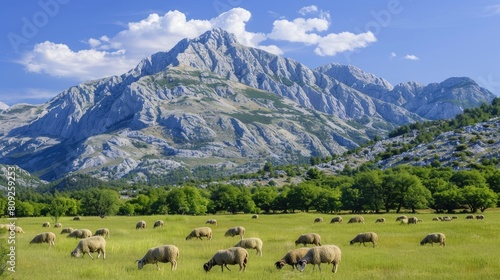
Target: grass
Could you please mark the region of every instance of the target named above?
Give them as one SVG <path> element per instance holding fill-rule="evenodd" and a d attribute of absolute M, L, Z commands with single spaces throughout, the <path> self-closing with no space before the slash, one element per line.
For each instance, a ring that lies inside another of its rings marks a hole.
<path fill-rule="evenodd" d="M 362 224 L 345 224 L 346 220 L 353 215 L 344 214 L 344 224 L 329 224 L 330 219 L 335 215 L 308 213 L 270 215 L 260 215 L 258 219 L 250 219 L 251 215 L 179 216 L 141 216 L 127 217 L 115 216 L 102 219 L 98 217 L 83 217 L 81 221 L 74 221 L 69 217 L 64 217 L 59 220 L 64 227 L 87 228 L 94 232 L 97 228 L 108 227 L 112 235 L 107 239 L 107 259 L 91 260 L 88 256 L 73 259 L 70 254 L 78 242 L 59 233 L 60 229 L 40 227 L 45 220 L 54 223 L 48 218 L 19 218 L 17 223 L 26 233 L 16 235 L 16 273 L 4 273 L 14 279 L 86 279 L 157 279 L 170 276 L 180 280 L 205 279 L 246 279 L 250 280 L 271 279 L 328 279 L 332 277 L 347 279 L 500 279 L 500 241 L 497 236 L 500 231 L 500 210 L 486 211 L 484 220 L 465 220 L 465 215 L 458 215 L 458 219 L 451 222 L 431 222 L 435 214 L 425 213 L 415 215 L 425 221 L 416 225 L 401 225 L 395 221 L 397 214 L 364 215 L 366 223 Z M 322 264 L 322 274 L 309 265 L 303 273 L 292 271 L 289 266 L 279 271 L 272 265 L 289 250 L 295 248 L 294 240 L 302 233 L 315 232 L 321 235 L 323 244 L 336 244 L 342 249 L 342 261 L 336 275 L 331 274 L 331 265 Z M 247 230 L 246 237 L 259 237 L 264 241 L 263 256 L 256 256 L 255 250 L 249 250 L 249 262 L 246 273 L 238 273 L 238 265 L 229 267 L 233 270 L 221 272 L 218 266 L 206 274 L 201 267 L 219 249 L 230 247 L 238 242 L 238 237 L 223 237 L 229 227 L 243 225 Z M 147 264 L 140 272 L 135 261 L 143 256 L 148 249 L 163 244 L 175 244 L 180 250 L 177 271 L 170 271 L 170 264 L 160 264 L 161 269 L 157 271 L 155 265 Z M 184 240 L 194 227 L 205 226 L 205 220 L 213 218 L 218 220 L 218 226 L 209 225 L 213 230 L 213 240 Z M 379 234 L 379 245 L 375 248 L 356 245 L 350 246 L 349 242 L 358 232 L 373 231 Z M 442 232 L 448 237 L 446 247 L 426 245 L 420 247 L 419 242 L 427 233 Z M 46 244 L 28 244 L 34 235 L 44 231 L 51 231 L 57 234 L 56 246 L 51 248 Z M 143 218 L 148 224 L 146 230 L 135 230 L 135 223 Z M 153 229 L 152 225 L 157 218 L 165 220 L 165 227 Z M 387 219 L 386 224 L 374 223 L 379 216 Z M 324 223 L 312 223 L 317 216 L 323 217 Z M 3 218 L 0 223 L 8 223 Z"/>

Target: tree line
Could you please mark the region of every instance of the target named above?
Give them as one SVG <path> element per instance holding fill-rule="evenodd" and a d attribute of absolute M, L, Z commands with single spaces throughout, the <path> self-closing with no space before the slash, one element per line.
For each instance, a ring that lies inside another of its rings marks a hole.
<path fill-rule="evenodd" d="M 316 211 L 323 213 L 337 213 L 342 211 L 352 213 L 415 212 L 421 209 L 431 209 L 439 213 L 469 212 L 473 213 L 497 206 L 499 202 L 500 184 L 500 170 L 490 166 L 476 165 L 476 169 L 455 171 L 450 168 L 421 167 L 402 165 L 386 170 L 372 170 L 358 171 L 348 175 L 327 175 L 313 166 L 304 172 L 304 179 L 301 183 L 279 186 L 271 179 L 268 184 L 247 186 L 231 183 L 214 182 L 196 186 L 188 184 L 181 186 L 155 186 L 135 185 L 120 189 L 115 186 L 102 186 L 85 189 L 78 188 L 64 191 L 42 192 L 34 188 L 22 188 L 17 192 L 16 209 L 18 217 L 37 216 L 49 216 L 56 220 L 61 216 L 84 215 L 100 216 L 115 215 L 134 215 L 175 214 L 198 215 L 224 213 L 287 213 Z M 272 174 L 276 177 L 283 176 L 270 164 L 265 167 L 267 177 Z M 6 197 L 0 197 L 0 213 L 6 214 L 7 202 Z"/>

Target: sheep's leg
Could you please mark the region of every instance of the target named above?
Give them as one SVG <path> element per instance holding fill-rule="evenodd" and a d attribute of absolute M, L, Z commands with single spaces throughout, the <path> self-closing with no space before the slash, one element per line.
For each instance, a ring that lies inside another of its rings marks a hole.
<path fill-rule="evenodd" d="M 224 265 L 228 271 L 231 271 L 225 262 Z"/>
<path fill-rule="evenodd" d="M 337 272 L 337 265 L 334 261 L 333 264 L 332 272 L 335 273 Z"/>
<path fill-rule="evenodd" d="M 320 264 L 318 264 L 319 271 L 322 272 Z"/>
<path fill-rule="evenodd" d="M 171 262 L 171 271 L 174 271 L 175 270 L 177 266 L 177 262 L 175 260 Z"/>
<path fill-rule="evenodd" d="M 158 262 L 155 262 L 157 269 L 157 270 L 161 270 L 160 269 Z"/>
<path fill-rule="evenodd" d="M 90 253 L 91 252 L 87 252 L 87 253 L 92 260 L 94 259 Z"/>

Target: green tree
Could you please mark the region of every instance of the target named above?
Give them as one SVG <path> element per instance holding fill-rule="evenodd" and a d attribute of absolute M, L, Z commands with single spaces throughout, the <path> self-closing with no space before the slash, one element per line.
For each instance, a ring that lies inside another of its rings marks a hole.
<path fill-rule="evenodd" d="M 103 217 L 109 215 L 116 214 L 120 206 L 120 200 L 118 192 L 108 189 L 104 189 L 92 188 L 84 192 L 83 192 L 81 200 L 81 210 L 84 215 L 99 216 Z"/>
<path fill-rule="evenodd" d="M 331 189 L 329 188 L 320 188 L 318 192 L 318 196 L 313 202 L 313 207 L 318 211 L 324 213 L 332 213 L 337 212 L 341 209 L 342 205 L 341 198 L 342 192 L 341 194 L 340 188 Z"/>
<path fill-rule="evenodd" d="M 461 194 L 463 198 L 463 202 L 469 209 L 473 213 L 477 212 L 477 210 L 484 212 L 488 208 L 495 207 L 498 201 L 498 197 L 496 193 L 490 189 L 486 187 L 467 186 L 461 189 Z"/>
<path fill-rule="evenodd" d="M 381 173 L 379 170 L 371 170 L 373 171 L 364 172 L 356 174 L 354 181 L 353 188 L 359 189 L 359 193 L 363 207 L 364 208 L 369 209 L 378 213 L 380 209 L 384 207 L 383 196 L 384 194 Z"/>
<path fill-rule="evenodd" d="M 28 201 L 16 201 L 16 216 L 21 217 L 27 217 L 34 216 L 34 206 Z"/>
<path fill-rule="evenodd" d="M 318 196 L 318 187 L 311 182 L 307 181 L 306 182 L 302 182 L 295 186 L 292 186 L 287 194 L 288 206 L 292 213 L 296 210 L 306 211 L 307 213 L 311 209 L 314 202 Z"/>
<path fill-rule="evenodd" d="M 78 203 L 75 199 L 59 196 L 55 196 L 57 197 L 53 198 L 48 209 L 48 212 L 55 224 L 56 223 L 57 223 L 60 217 L 66 215 L 76 215 L 78 212 Z"/>
<path fill-rule="evenodd" d="M 266 214 L 270 212 L 272 208 L 273 202 L 278 195 L 278 190 L 274 187 L 266 186 L 268 187 L 260 187 L 256 188 L 256 189 L 252 195 L 252 199 L 257 207 L 263 210 Z"/>
<path fill-rule="evenodd" d="M 463 199 L 462 194 L 457 186 L 453 184 L 449 183 L 447 189 L 436 192 L 432 194 L 433 202 L 432 208 L 438 212 L 445 211 L 449 213 L 453 213 L 455 209 L 461 207 Z"/>
<path fill-rule="evenodd" d="M 460 188 L 467 186 L 487 187 L 487 183 L 486 180 L 481 173 L 477 170 L 463 170 L 455 172 L 452 176 L 451 175 L 450 181 Z"/>

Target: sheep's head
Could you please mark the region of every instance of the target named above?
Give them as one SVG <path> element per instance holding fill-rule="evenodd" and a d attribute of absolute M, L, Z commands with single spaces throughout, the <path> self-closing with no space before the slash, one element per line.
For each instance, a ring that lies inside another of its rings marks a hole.
<path fill-rule="evenodd" d="M 354 240 L 351 240 L 350 243 L 350 245 L 353 245 L 355 243 Z"/>
<path fill-rule="evenodd" d="M 136 260 L 136 261 L 138 264 L 138 268 L 139 270 L 142 269 L 145 264 L 143 260 L 144 259 L 139 259 L 141 260 Z"/>
<path fill-rule="evenodd" d="M 71 254 L 72 257 L 78 257 L 76 258 L 80 257 L 81 253 L 79 249 L 76 249 L 72 251 Z"/>
<path fill-rule="evenodd" d="M 421 245 L 425 245 L 427 243 L 425 239 L 421 241 L 420 244 Z"/>
<path fill-rule="evenodd" d="M 306 268 L 307 262 L 306 260 L 301 260 L 303 259 L 299 260 L 297 265 L 297 269 L 301 272 Z"/>
<path fill-rule="evenodd" d="M 277 261 L 275 264 L 275 267 L 278 269 L 282 269 L 285 265 L 286 264 L 284 260 L 279 260 L 281 261 Z"/>
<path fill-rule="evenodd" d="M 211 271 L 210 270 L 212 267 L 213 266 L 209 263 L 205 263 L 203 266 L 205 272 Z"/>
<path fill-rule="evenodd" d="M 187 236 L 186 239 L 186 240 L 190 240 L 193 236 L 191 234 Z"/>

